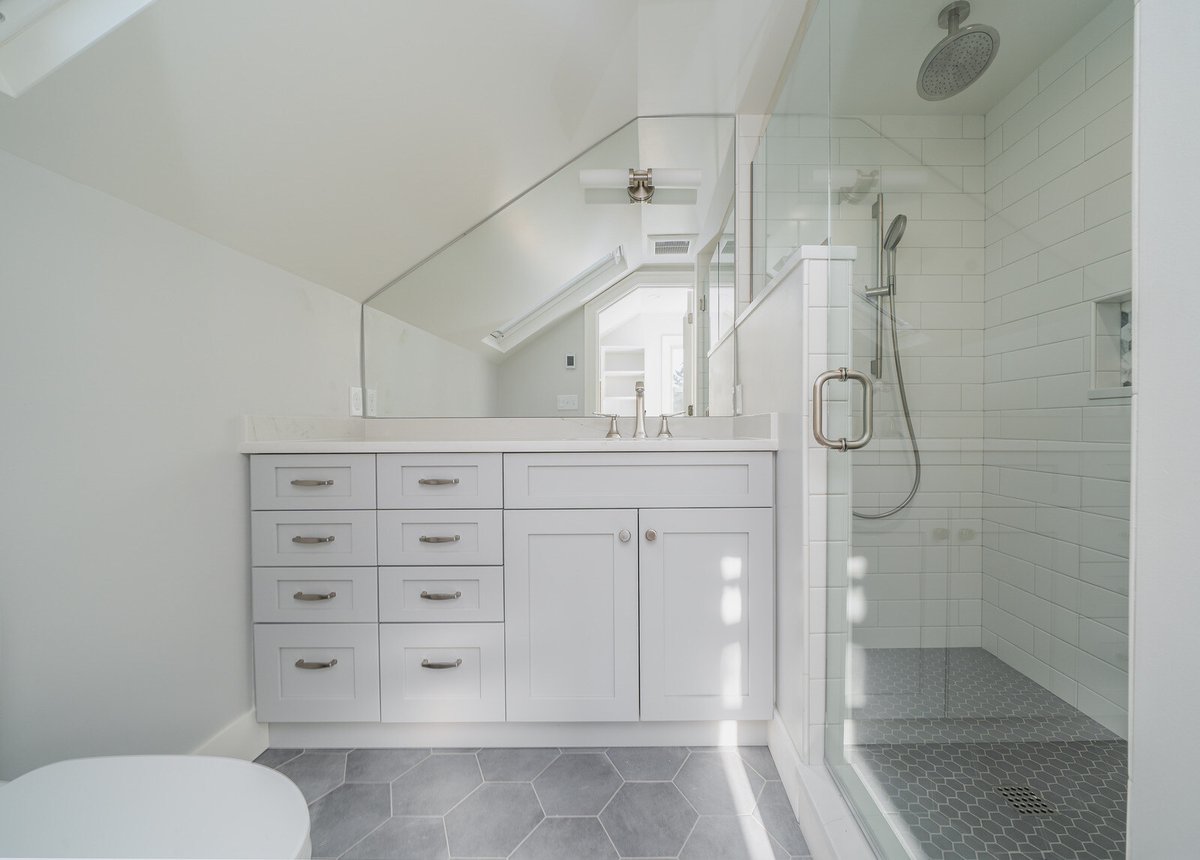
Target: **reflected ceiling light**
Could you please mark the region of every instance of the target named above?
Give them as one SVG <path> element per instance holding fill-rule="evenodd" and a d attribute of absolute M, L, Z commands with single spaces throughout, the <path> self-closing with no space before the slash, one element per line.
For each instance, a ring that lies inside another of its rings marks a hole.
<path fill-rule="evenodd" d="M 584 188 L 603 189 L 626 189 L 630 202 L 643 203 L 650 203 L 657 188 L 699 188 L 702 180 L 702 171 L 696 169 L 644 168 L 631 168 L 627 169 L 580 169 L 580 183 Z"/>
<path fill-rule="evenodd" d="M 621 264 L 624 259 L 622 246 L 618 246 L 615 250 L 601 258 L 565 283 L 561 287 L 539 304 L 491 332 L 489 337 L 493 343 L 501 341 L 515 329 L 523 325 L 543 312 L 604 270 Z"/>

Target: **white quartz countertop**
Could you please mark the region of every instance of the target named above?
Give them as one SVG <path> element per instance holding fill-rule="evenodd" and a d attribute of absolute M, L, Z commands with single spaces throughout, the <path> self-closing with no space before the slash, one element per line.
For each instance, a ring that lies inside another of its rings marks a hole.
<path fill-rule="evenodd" d="M 646 422 L 650 439 L 631 439 L 633 418 L 622 419 L 622 439 L 606 439 L 608 420 L 588 418 L 505 419 L 483 418 L 461 419 L 360 419 L 247 417 L 244 422 L 244 436 L 238 450 L 243 454 L 324 453 L 443 453 L 470 452 L 485 453 L 586 452 L 697 452 L 776 451 L 778 446 L 774 414 L 717 418 L 672 418 L 673 439 L 655 438 L 657 419 Z"/>

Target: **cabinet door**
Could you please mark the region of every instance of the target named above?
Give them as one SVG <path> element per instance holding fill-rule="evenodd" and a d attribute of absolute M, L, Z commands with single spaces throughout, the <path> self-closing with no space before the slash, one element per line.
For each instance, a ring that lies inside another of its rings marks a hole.
<path fill-rule="evenodd" d="M 621 721 L 638 719 L 638 567 L 637 512 L 632 510 L 505 511 L 505 620 L 507 717 L 509 721 Z"/>
<path fill-rule="evenodd" d="M 641 510 L 640 515 L 640 545 L 641 715 L 643 720 L 770 719 L 773 705 L 773 509 L 745 508 L 705 510 Z"/>

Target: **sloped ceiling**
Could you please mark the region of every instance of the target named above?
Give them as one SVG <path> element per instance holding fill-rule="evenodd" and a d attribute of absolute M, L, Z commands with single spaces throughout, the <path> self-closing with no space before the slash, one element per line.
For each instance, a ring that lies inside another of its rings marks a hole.
<path fill-rule="evenodd" d="M 790 40 L 780 38 L 805 5 L 797 0 L 451 0 L 160 0 L 16 99 L 0 95 L 1 148 L 360 301 L 640 112 L 734 111 L 756 82 L 761 103 L 779 73 Z"/>
<path fill-rule="evenodd" d="M 16 100 L 0 96 L 0 147 L 356 299 L 365 298 L 408 267 L 636 114 L 636 0 L 340 0 L 335 4 L 308 0 L 160 0 Z"/>

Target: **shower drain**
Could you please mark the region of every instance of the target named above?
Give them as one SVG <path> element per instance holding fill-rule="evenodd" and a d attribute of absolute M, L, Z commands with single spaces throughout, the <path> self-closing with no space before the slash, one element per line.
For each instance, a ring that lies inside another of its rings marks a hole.
<path fill-rule="evenodd" d="M 1008 785 L 997 786 L 996 790 L 1022 815 L 1047 815 L 1054 814 L 1058 811 L 1038 793 L 1026 786 Z"/>

